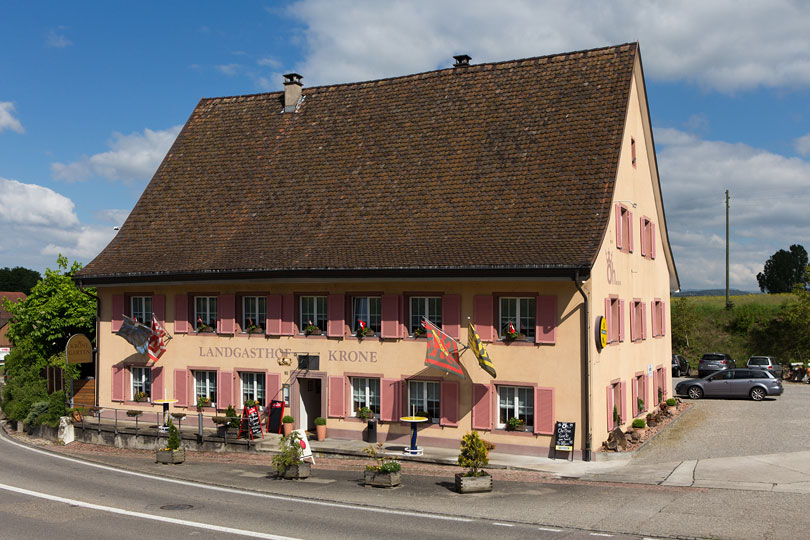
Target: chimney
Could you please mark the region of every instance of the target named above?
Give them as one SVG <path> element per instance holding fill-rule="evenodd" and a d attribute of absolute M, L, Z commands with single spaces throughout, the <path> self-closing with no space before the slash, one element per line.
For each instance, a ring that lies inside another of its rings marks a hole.
<path fill-rule="evenodd" d="M 471 57 L 465 54 L 463 55 L 458 55 L 454 56 L 455 61 L 454 67 L 458 68 L 459 67 L 468 67 L 470 64 Z"/>
<path fill-rule="evenodd" d="M 295 73 L 289 73 L 284 75 L 284 112 L 294 112 L 301 98 L 302 92 L 302 75 Z"/>

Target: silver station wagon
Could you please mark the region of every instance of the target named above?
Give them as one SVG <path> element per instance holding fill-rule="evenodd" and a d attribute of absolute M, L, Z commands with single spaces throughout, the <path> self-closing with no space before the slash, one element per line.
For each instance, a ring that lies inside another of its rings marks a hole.
<path fill-rule="evenodd" d="M 783 394 L 783 388 L 781 380 L 776 378 L 772 373 L 759 369 L 735 368 L 719 371 L 700 379 L 692 379 L 680 382 L 675 387 L 676 394 L 687 396 L 693 399 L 699 399 L 705 397 L 749 397 L 756 401 L 761 401 L 767 396 L 777 396 Z"/>

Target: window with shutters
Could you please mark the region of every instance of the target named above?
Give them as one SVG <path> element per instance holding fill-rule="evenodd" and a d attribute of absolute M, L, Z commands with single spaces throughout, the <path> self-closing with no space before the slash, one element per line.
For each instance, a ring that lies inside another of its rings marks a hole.
<path fill-rule="evenodd" d="M 641 253 L 642 257 L 651 260 L 655 258 L 655 238 L 653 221 L 646 217 L 640 217 Z"/>
<path fill-rule="evenodd" d="M 408 406 L 407 415 L 423 416 L 419 413 L 426 413 L 432 423 L 438 423 L 440 420 L 440 382 L 436 381 L 416 381 L 412 380 L 408 382 Z"/>
<path fill-rule="evenodd" d="M 608 341 L 614 343 L 618 342 L 620 337 L 620 330 L 622 313 L 620 308 L 621 304 L 619 298 L 610 297 L 610 312 L 608 334 Z"/>
<path fill-rule="evenodd" d="M 132 318 L 143 324 L 151 325 L 152 309 L 152 296 L 132 296 L 130 299 L 130 312 Z"/>
<path fill-rule="evenodd" d="M 195 403 L 200 397 L 210 399 L 212 405 L 216 402 L 217 396 L 217 371 L 197 370 L 193 370 Z"/>
<path fill-rule="evenodd" d="M 422 297 L 412 296 L 410 300 L 409 334 L 412 336 L 423 327 L 421 325 L 423 319 L 427 319 L 439 328 L 442 328 L 442 297 Z"/>
<path fill-rule="evenodd" d="M 199 331 L 216 330 L 217 326 L 217 296 L 194 296 L 194 330 Z"/>
<path fill-rule="evenodd" d="M 263 406 L 265 403 L 265 374 L 256 372 L 239 372 L 240 380 L 242 400 L 241 404 L 242 408 L 247 400 L 252 400 Z"/>
<path fill-rule="evenodd" d="M 509 338 L 510 334 L 515 333 L 522 339 L 533 341 L 536 333 L 536 301 L 535 297 L 500 297 L 499 310 L 499 335 L 500 339 Z"/>
<path fill-rule="evenodd" d="M 300 312 L 299 331 L 305 334 L 305 329 L 311 325 L 316 327 L 324 333 L 327 331 L 328 316 L 327 313 L 327 296 L 300 296 Z"/>
<path fill-rule="evenodd" d="M 632 321 L 631 322 L 631 341 L 636 342 L 641 341 L 645 338 L 643 330 L 644 328 L 644 314 L 643 303 L 639 300 L 634 300 L 631 304 Z"/>
<path fill-rule="evenodd" d="M 360 320 L 365 326 L 379 335 L 381 331 L 381 297 L 376 296 L 353 297 L 353 320 L 352 327 L 354 335 L 361 327 Z"/>
<path fill-rule="evenodd" d="M 653 337 L 660 337 L 665 334 L 664 311 L 664 303 L 660 300 L 654 300 L 652 303 L 652 313 Z"/>
<path fill-rule="evenodd" d="M 498 398 L 498 418 L 497 429 L 505 429 L 510 418 L 516 418 L 523 421 L 525 426 L 533 431 L 534 421 L 534 387 L 497 386 Z"/>
<path fill-rule="evenodd" d="M 131 380 L 131 392 L 130 399 L 135 400 L 140 395 L 150 399 L 151 393 L 151 368 L 146 367 L 130 366 Z"/>
<path fill-rule="evenodd" d="M 266 296 L 242 296 L 242 308 L 241 327 L 243 332 L 250 332 L 260 330 L 264 333 L 267 315 Z"/>
<path fill-rule="evenodd" d="M 634 394 L 636 398 L 637 415 L 648 410 L 648 406 L 646 394 L 643 374 L 637 374 L 634 378 L 633 382 L 634 388 Z"/>
<path fill-rule="evenodd" d="M 374 415 L 378 417 L 380 413 L 380 378 L 371 378 L 351 377 L 352 399 L 352 417 L 357 417 L 357 413 L 359 409 L 366 407 L 373 411 Z"/>

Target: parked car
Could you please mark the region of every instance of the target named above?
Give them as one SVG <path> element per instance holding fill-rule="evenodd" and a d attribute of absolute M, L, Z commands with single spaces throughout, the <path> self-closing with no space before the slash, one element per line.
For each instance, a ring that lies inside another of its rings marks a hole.
<path fill-rule="evenodd" d="M 687 360 L 681 355 L 677 354 L 672 354 L 672 376 L 675 377 L 685 376 L 689 376 L 689 364 Z"/>
<path fill-rule="evenodd" d="M 698 376 L 702 378 L 716 371 L 734 368 L 736 367 L 736 362 L 730 355 L 723 353 L 707 353 L 702 355 L 698 367 Z"/>
<path fill-rule="evenodd" d="M 746 367 L 753 369 L 761 369 L 771 371 L 777 379 L 782 379 L 783 369 L 782 365 L 778 362 L 776 358 L 771 356 L 751 356 L 746 363 Z"/>
<path fill-rule="evenodd" d="M 782 394 L 783 390 L 781 379 L 777 379 L 771 372 L 762 369 L 732 368 L 713 373 L 703 378 L 681 381 L 675 387 L 675 393 L 694 399 L 699 399 L 705 397 L 749 397 L 755 401 L 761 401 L 767 396 L 777 396 Z"/>

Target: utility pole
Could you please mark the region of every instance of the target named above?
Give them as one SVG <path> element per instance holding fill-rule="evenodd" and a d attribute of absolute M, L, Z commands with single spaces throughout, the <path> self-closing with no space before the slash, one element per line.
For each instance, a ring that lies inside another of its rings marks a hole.
<path fill-rule="evenodd" d="M 726 309 L 731 309 L 731 304 L 729 298 L 729 191 L 725 190 L 726 218 L 726 285 L 725 294 L 726 300 Z"/>

